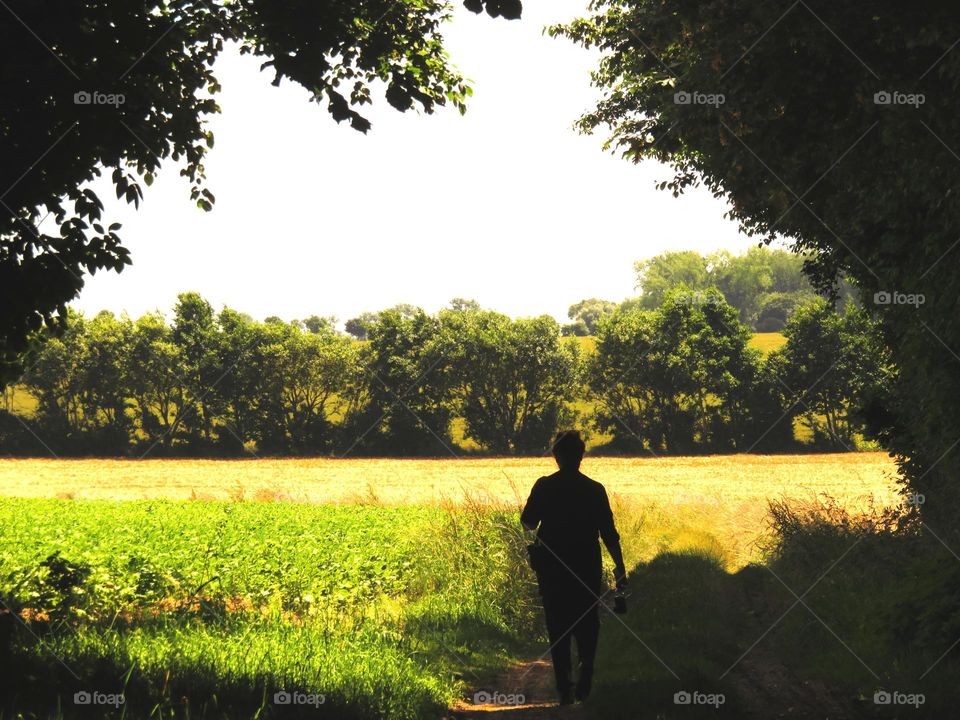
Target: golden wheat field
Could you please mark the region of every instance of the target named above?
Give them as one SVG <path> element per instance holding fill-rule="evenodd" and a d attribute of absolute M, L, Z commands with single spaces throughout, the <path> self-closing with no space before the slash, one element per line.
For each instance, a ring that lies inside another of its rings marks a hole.
<path fill-rule="evenodd" d="M 480 498 L 511 503 L 522 500 L 537 477 L 556 470 L 551 457 L 537 458 L 386 459 L 260 459 L 242 460 L 170 459 L 127 460 L 117 459 L 8 459 L 0 461 L 0 495 L 89 499 L 165 499 L 281 501 L 323 503 L 428 504 Z M 898 502 L 894 463 L 885 453 L 784 455 L 740 455 L 656 458 L 586 458 L 582 470 L 604 484 L 610 494 L 628 500 L 660 504 L 741 503 L 785 496 L 807 498 L 826 493 L 847 504 L 867 497 L 884 504 Z"/>

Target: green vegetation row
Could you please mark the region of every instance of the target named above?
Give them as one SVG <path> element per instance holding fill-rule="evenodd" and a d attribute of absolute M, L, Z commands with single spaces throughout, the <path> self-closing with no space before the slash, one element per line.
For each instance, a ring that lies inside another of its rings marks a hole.
<path fill-rule="evenodd" d="M 647 310 L 627 302 L 598 320 L 593 352 L 583 352 L 580 343 L 562 339 L 557 322 L 548 316 L 516 319 L 468 305 L 429 315 L 420 309 L 382 311 L 368 326 L 368 340 L 358 344 L 322 322 L 311 328 L 274 319 L 261 323 L 226 307 L 219 314 L 195 292 L 180 295 L 171 325 L 155 313 L 134 320 L 104 312 L 89 320 L 73 313 L 62 336 L 47 338 L 20 383 L 37 402 L 31 416 L 0 414 L 0 450 L 13 454 L 172 455 L 361 455 L 448 456 L 471 452 L 506 454 L 542 453 L 555 430 L 575 424 L 606 440 L 600 452 L 672 454 L 798 450 L 795 423 L 807 431 L 807 447 L 854 450 L 861 427 L 857 411 L 889 381 L 883 348 L 867 315 L 850 304 L 842 316 L 820 298 L 798 308 L 785 328 L 785 345 L 766 354 L 750 346 L 751 332 L 718 290 L 694 291 L 682 286 L 667 293 L 658 309 Z"/>
<path fill-rule="evenodd" d="M 461 694 L 464 676 L 491 670 L 538 638 L 533 584 L 517 571 L 524 561 L 523 537 L 515 511 L 427 508 L 339 507 L 257 503 L 88 502 L 0 499 L 3 548 L 0 552 L 0 595 L 6 608 L 28 622 L 29 629 L 0 614 L 0 670 L 17 692 L 3 692 L 0 715 L 22 717 L 71 716 L 86 709 L 73 705 L 73 692 L 124 693 L 126 701 L 116 714 L 135 717 L 253 717 L 292 709 L 273 705 L 273 693 L 287 691 L 325 696 L 322 706 L 299 708 L 312 717 L 417 719 L 436 716 Z"/>

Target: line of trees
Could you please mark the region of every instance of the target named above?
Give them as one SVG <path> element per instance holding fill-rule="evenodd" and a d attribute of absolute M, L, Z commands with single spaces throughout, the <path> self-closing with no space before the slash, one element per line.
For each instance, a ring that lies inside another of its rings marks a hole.
<path fill-rule="evenodd" d="M 821 297 L 802 305 L 784 327 L 785 345 L 765 356 L 748 345 L 751 333 L 716 288 L 696 292 L 683 287 L 667 291 L 658 309 L 649 311 L 628 302 L 599 323 L 595 355 L 587 366 L 589 391 L 597 401 L 593 424 L 614 436 L 614 444 L 626 449 L 678 454 L 708 452 L 775 452 L 798 448 L 794 430 L 797 418 L 810 436 L 809 446 L 817 449 L 854 450 L 862 430 L 861 408 L 890 381 L 890 368 L 876 329 L 865 313 L 850 304 L 842 315 Z"/>
<path fill-rule="evenodd" d="M 756 332 L 781 332 L 795 309 L 819 296 L 803 271 L 805 260 L 803 256 L 786 250 L 757 246 L 740 255 L 734 255 L 724 250 L 704 255 L 691 251 L 669 252 L 635 263 L 639 304 L 648 309 L 659 307 L 668 291 L 682 284 L 693 290 L 705 290 L 715 286 L 738 312 L 739 319 Z M 838 304 L 842 309 L 855 296 L 854 288 L 845 280 L 837 286 Z"/>
<path fill-rule="evenodd" d="M 652 311 L 660 306 L 668 292 L 681 286 L 697 291 L 717 288 L 738 313 L 739 320 L 755 332 L 781 332 L 791 315 L 798 307 L 815 299 L 818 295 L 803 270 L 805 260 L 802 256 L 783 250 L 758 246 L 738 256 L 724 250 L 705 255 L 692 251 L 669 251 L 635 263 L 637 297 L 627 302 Z M 606 300 L 591 297 L 571 306 L 568 313 L 571 322 L 563 326 L 563 335 L 587 336 L 595 334 L 599 320 L 615 310 L 619 304 Z M 837 288 L 838 305 L 842 308 L 855 297 L 854 287 L 842 281 Z"/>
<path fill-rule="evenodd" d="M 841 316 L 820 298 L 800 308 L 786 326 L 786 346 L 766 356 L 748 345 L 751 332 L 719 290 L 695 291 L 683 286 L 666 292 L 659 307 L 649 310 L 627 301 L 596 320 L 596 350 L 586 352 L 578 341 L 562 338 L 560 325 L 550 316 L 514 319 L 460 299 L 433 316 L 411 305 L 388 309 L 364 318 L 362 343 L 337 331 L 331 317 L 288 322 L 272 317 L 262 323 L 227 307 L 218 312 L 197 293 L 180 294 L 170 323 L 159 313 L 133 319 L 104 311 L 89 319 L 72 312 L 63 334 L 47 338 L 37 358 L 5 400 L 15 391 L 35 400 L 33 412 L 0 411 L 0 451 L 13 454 L 174 455 L 446 455 L 472 451 L 502 454 L 540 453 L 555 430 L 575 422 L 605 436 L 609 451 L 667 453 L 798 450 L 793 427 L 797 418 L 810 429 L 814 448 L 850 449 L 860 428 L 857 409 L 889 381 L 883 348 L 867 316 L 852 306 Z"/>

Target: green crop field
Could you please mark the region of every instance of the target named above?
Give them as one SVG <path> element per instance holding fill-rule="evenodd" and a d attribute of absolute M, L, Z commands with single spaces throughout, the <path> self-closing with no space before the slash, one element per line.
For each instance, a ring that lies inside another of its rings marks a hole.
<path fill-rule="evenodd" d="M 510 539 L 495 511 L 469 517 L 435 508 L 338 507 L 259 503 L 77 501 L 1 499 L 3 548 L 0 552 L 0 594 L 44 641 L 25 643 L 19 697 L 24 708 L 56 715 L 49 687 L 73 688 L 76 673 L 82 688 L 124 694 L 127 716 L 252 717 L 272 706 L 273 693 L 287 691 L 322 697 L 323 717 L 432 717 L 457 699 L 463 673 L 480 671 L 508 653 L 510 639 L 522 626 L 513 617 L 527 606 L 514 602 L 508 579 Z M 57 701 L 69 706 L 68 692 Z"/>

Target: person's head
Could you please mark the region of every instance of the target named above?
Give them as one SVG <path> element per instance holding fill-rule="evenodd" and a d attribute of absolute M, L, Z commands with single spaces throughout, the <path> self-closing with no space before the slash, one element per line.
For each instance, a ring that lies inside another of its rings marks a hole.
<path fill-rule="evenodd" d="M 585 444 L 577 430 L 566 430 L 558 433 L 553 441 L 551 449 L 553 454 L 560 469 L 578 469 L 582 460 L 585 450 Z"/>

